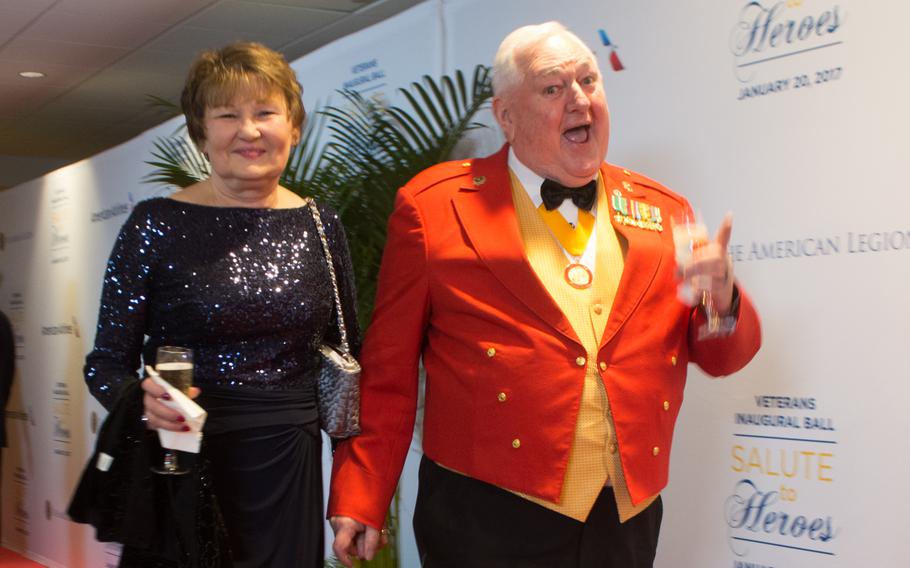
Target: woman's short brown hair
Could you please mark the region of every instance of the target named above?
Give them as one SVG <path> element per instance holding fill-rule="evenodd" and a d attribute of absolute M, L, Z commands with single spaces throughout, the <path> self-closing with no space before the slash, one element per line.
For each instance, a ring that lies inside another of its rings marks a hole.
<path fill-rule="evenodd" d="M 240 93 L 248 92 L 258 96 L 263 95 L 267 96 L 277 92 L 284 97 L 292 124 L 299 129 L 302 125 L 305 115 L 301 98 L 302 90 L 294 72 L 282 55 L 259 43 L 249 42 L 235 42 L 217 50 L 208 50 L 199 54 L 191 66 L 181 96 L 181 104 L 190 137 L 197 146 L 201 147 L 206 138 L 204 124 L 204 115 L 207 108 L 228 104 Z"/>

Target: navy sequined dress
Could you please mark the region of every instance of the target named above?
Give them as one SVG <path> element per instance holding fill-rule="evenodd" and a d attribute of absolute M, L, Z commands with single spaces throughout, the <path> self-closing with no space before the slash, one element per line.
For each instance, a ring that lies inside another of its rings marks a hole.
<path fill-rule="evenodd" d="M 315 380 L 319 359 L 317 348 L 322 341 L 339 342 L 330 278 L 316 226 L 308 207 L 289 209 L 219 208 L 157 198 L 138 203 L 121 230 L 107 264 L 94 349 L 86 358 L 85 377 L 92 394 L 108 409 L 125 383 L 137 380 L 141 363 L 152 364 L 159 345 L 187 346 L 194 350 L 194 382 L 203 392 L 197 400 L 210 414 L 203 433 L 215 489 L 230 536 L 235 566 L 323 566 L 323 509 L 320 436 L 315 401 Z M 356 353 L 360 340 L 350 259 L 343 228 L 336 214 L 320 205 L 320 212 L 333 256 L 350 343 Z"/>

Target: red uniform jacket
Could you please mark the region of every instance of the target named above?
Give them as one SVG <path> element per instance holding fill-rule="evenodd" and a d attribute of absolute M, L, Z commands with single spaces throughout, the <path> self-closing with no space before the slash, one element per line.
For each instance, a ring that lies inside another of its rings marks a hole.
<path fill-rule="evenodd" d="M 421 356 L 427 373 L 423 441 L 425 456 L 444 466 L 486 482 L 553 501 L 560 497 L 586 372 L 575 360 L 588 354 L 527 261 L 514 209 L 505 148 L 489 158 L 439 164 L 421 173 L 400 190 L 388 228 L 388 238 L 381 267 L 375 311 L 362 351 L 362 434 L 340 445 L 335 453 L 328 514 L 350 516 L 372 526 L 381 527 L 399 477 L 412 435 L 418 391 L 418 364 Z M 683 396 L 687 363 L 693 361 L 714 377 L 735 372 L 751 359 L 760 346 L 760 321 L 747 296 L 741 292 L 737 330 L 729 337 L 695 342 L 694 333 L 704 316 L 677 301 L 673 243 L 668 218 L 688 206 L 684 199 L 645 177 L 605 164 L 601 167 L 608 195 L 617 187 L 625 198 L 659 207 L 666 226 L 662 233 L 612 221 L 628 245 L 623 273 L 598 353 L 601 376 L 611 403 L 622 464 L 633 504 L 655 494 L 666 485 L 673 430 Z M 616 213 L 602 202 L 597 215 Z"/>

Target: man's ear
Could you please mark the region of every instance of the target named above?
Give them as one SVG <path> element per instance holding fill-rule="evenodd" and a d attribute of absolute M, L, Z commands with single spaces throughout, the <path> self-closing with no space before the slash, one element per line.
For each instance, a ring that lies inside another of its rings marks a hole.
<path fill-rule="evenodd" d="M 492 103 L 493 114 L 503 132 L 507 142 L 511 142 L 514 131 L 514 125 L 512 119 L 511 109 L 505 100 L 501 97 L 494 97 Z"/>

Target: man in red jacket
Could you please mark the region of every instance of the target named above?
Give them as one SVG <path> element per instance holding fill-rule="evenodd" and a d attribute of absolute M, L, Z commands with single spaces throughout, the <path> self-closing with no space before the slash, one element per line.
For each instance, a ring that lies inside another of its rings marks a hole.
<path fill-rule="evenodd" d="M 493 157 L 440 164 L 420 173 L 400 191 L 390 221 L 374 316 L 362 352 L 362 435 L 342 443 L 336 450 L 328 512 L 335 532 L 334 552 L 348 566 L 352 556 L 371 558 L 382 539 L 381 530 L 411 440 L 418 392 L 418 364 L 422 359 L 427 375 L 422 459 L 414 524 L 422 563 L 428 567 L 595 566 L 635 568 L 653 565 L 662 511 L 659 493 L 666 484 L 671 445 L 689 361 L 716 377 L 738 371 L 754 356 L 760 345 L 759 319 L 748 297 L 735 282 L 726 249 L 732 222 L 725 219 L 716 237 L 676 263 L 669 219 L 692 212 L 686 200 L 646 177 L 605 163 L 610 121 L 600 73 L 594 53 L 559 23 L 520 27 L 504 39 L 495 59 L 493 111 L 508 143 Z M 677 294 L 680 282 L 695 283 L 713 303 L 712 334 L 703 337 L 707 309 L 682 303 Z"/>

